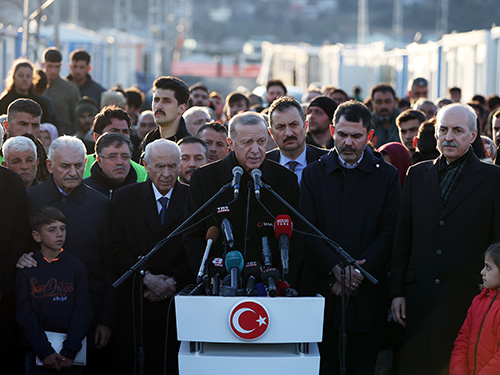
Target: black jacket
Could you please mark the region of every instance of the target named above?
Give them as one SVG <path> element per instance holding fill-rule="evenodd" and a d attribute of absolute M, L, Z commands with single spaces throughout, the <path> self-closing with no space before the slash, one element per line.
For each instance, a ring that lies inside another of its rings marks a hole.
<path fill-rule="evenodd" d="M 107 196 L 111 198 L 114 191 L 119 188 L 137 182 L 137 174 L 134 168 L 130 165 L 130 170 L 124 181 L 122 183 L 118 184 L 115 183 L 106 176 L 97 162 L 97 161 L 92 164 L 91 169 L 91 176 L 83 180 L 83 183 L 89 186 Z"/>

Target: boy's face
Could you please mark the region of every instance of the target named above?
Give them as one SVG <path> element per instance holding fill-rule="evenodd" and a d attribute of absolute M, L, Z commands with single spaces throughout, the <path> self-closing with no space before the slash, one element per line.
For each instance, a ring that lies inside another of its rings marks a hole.
<path fill-rule="evenodd" d="M 54 251 L 60 251 L 64 243 L 66 236 L 66 224 L 59 221 L 55 221 L 48 224 L 43 224 L 39 231 L 33 230 L 32 235 L 36 242 L 41 243 L 42 248 Z"/>

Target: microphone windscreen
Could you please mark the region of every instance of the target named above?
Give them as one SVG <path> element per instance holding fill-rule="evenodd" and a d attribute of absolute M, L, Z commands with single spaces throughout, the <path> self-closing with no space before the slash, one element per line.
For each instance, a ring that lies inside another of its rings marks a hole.
<path fill-rule="evenodd" d="M 231 251 L 227 253 L 225 260 L 225 266 L 227 271 L 230 272 L 231 269 L 235 267 L 241 272 L 242 272 L 244 265 L 244 260 L 242 254 L 238 251 Z"/>
<path fill-rule="evenodd" d="M 282 234 L 286 234 L 288 238 L 290 238 L 293 232 L 293 226 L 292 221 L 289 215 L 278 215 L 275 220 L 274 227 L 274 231 L 277 239 L 279 239 Z"/>
<path fill-rule="evenodd" d="M 220 233 L 220 232 L 219 228 L 215 226 L 211 226 L 208 230 L 206 235 L 206 239 L 207 241 L 210 239 L 214 241 L 214 242 L 217 240 Z"/>

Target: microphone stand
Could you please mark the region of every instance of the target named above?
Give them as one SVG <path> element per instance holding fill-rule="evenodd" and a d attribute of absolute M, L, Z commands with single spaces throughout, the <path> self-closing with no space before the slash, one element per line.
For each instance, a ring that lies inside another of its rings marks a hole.
<path fill-rule="evenodd" d="M 144 307 L 143 294 L 143 278 L 145 274 L 142 268 L 149 259 L 152 256 L 172 237 L 185 231 L 185 227 L 203 210 L 228 189 L 233 185 L 230 182 L 222 186 L 220 190 L 199 208 L 166 237 L 157 243 L 149 253 L 143 256 L 139 257 L 139 260 L 117 280 L 111 285 L 116 289 L 122 285 L 125 281 L 135 273 L 139 273 L 140 291 L 141 295 L 139 297 L 139 331 L 138 333 L 139 341 L 136 354 L 138 356 L 139 374 L 145 374 L 145 353 L 143 339 L 143 311 Z"/>
<path fill-rule="evenodd" d="M 340 371 L 341 375 L 346 375 L 346 349 L 347 345 L 346 322 L 346 314 L 345 310 L 346 304 L 345 281 L 346 281 L 345 268 L 347 265 L 351 265 L 358 270 L 374 285 L 378 284 L 378 280 L 360 266 L 347 252 L 343 250 L 341 246 L 326 236 L 284 199 L 277 193 L 273 190 L 271 186 L 261 181 L 262 186 L 268 191 L 277 199 L 289 209 L 303 222 L 312 230 L 316 233 L 318 237 L 326 241 L 331 246 L 332 246 L 340 260 L 339 264 L 341 271 L 341 281 L 342 285 L 341 294 L 341 316 L 340 333 L 339 333 L 341 342 L 340 347 L 341 354 L 340 357 L 341 362 L 340 367 Z"/>

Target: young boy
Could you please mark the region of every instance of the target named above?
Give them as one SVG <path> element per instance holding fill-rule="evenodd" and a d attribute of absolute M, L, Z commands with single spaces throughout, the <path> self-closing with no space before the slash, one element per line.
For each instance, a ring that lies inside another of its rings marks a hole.
<path fill-rule="evenodd" d="M 24 336 L 30 349 L 25 363 L 29 363 L 29 370 L 25 374 L 49 374 L 56 371 L 67 370 L 63 373 L 78 373 L 82 370 L 81 366 L 71 368 L 75 356 L 79 352 L 90 325 L 92 315 L 86 270 L 83 263 L 62 248 L 66 237 L 66 218 L 57 208 L 47 207 L 36 212 L 30 216 L 33 239 L 40 244 L 40 250 L 34 253 L 34 259 L 38 262 L 38 267 L 19 270 L 16 283 L 17 319 L 24 332 Z M 59 353 L 55 351 L 48 339 L 45 331 L 56 332 L 68 334 Z M 35 365 L 35 355 L 43 362 L 44 367 Z"/>

